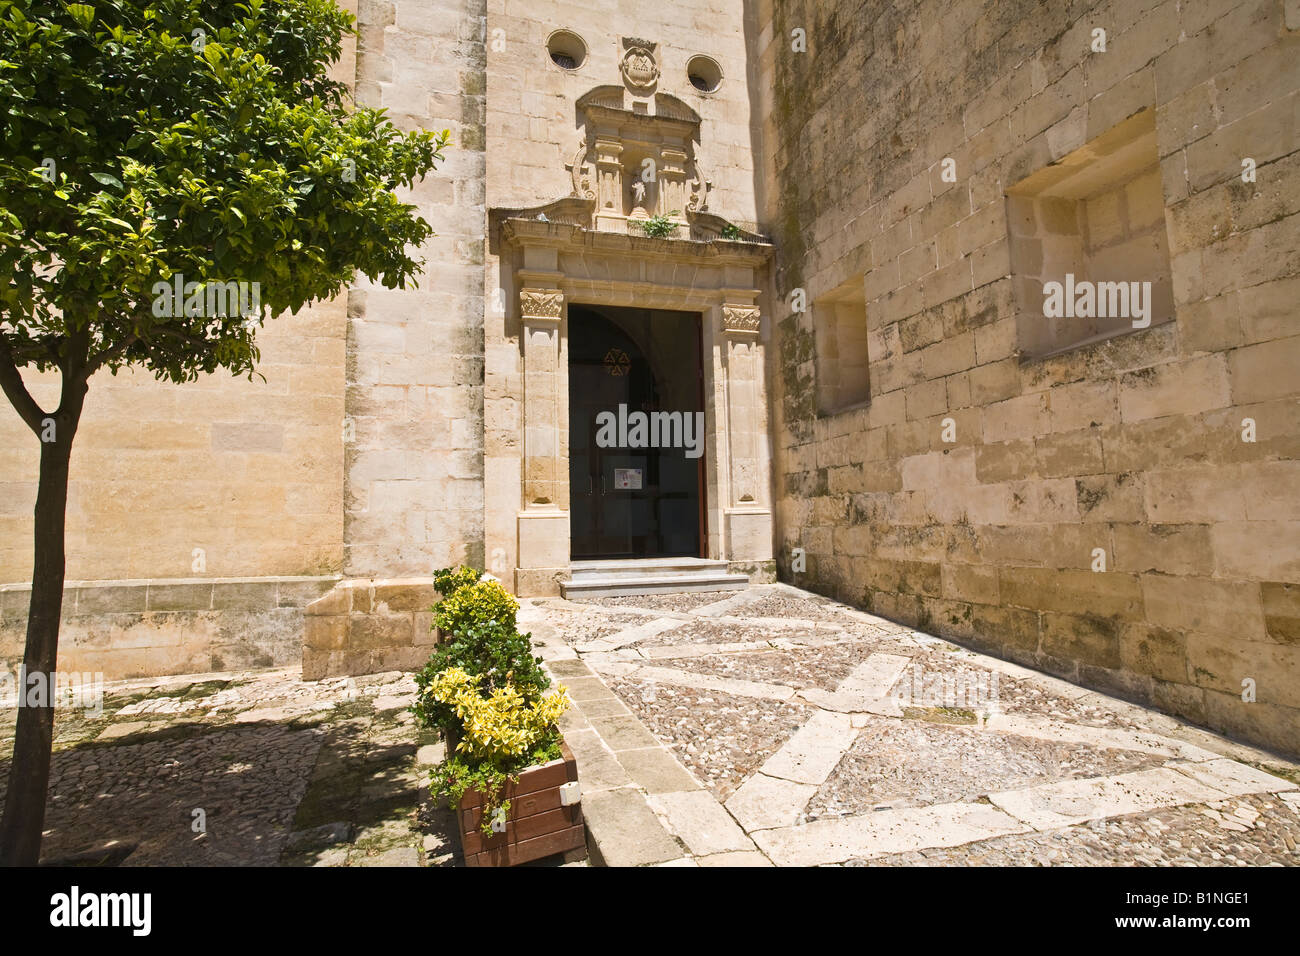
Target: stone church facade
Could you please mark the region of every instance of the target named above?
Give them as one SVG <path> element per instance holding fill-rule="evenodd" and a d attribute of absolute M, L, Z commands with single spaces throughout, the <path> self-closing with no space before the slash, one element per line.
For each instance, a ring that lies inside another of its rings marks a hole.
<path fill-rule="evenodd" d="M 127 676 L 302 663 L 307 677 L 417 666 L 428 653 L 432 569 L 463 562 L 486 568 L 522 596 L 558 595 L 599 561 L 690 562 L 733 580 L 780 580 L 1269 746 L 1294 751 L 1300 736 L 1300 151 L 1300 6 L 1287 0 L 868 3 L 839 0 L 676 0 L 664 4 L 530 0 L 359 0 L 357 36 L 336 68 L 361 103 L 384 108 L 401 128 L 451 129 L 447 162 L 408 195 L 435 229 L 419 289 L 391 290 L 361 282 L 332 301 L 269 322 L 261 335 L 263 381 L 212 379 L 177 388 L 134 374 L 93 380 L 74 456 L 61 669 Z M 37 457 L 15 415 L 0 420 L 0 658 L 21 657 Z M 1069 307 L 1045 303 L 1055 282 Z"/>

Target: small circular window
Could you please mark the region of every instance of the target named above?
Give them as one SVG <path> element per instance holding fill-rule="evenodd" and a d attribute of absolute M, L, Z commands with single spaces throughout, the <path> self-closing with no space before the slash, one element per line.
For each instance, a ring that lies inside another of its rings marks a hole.
<path fill-rule="evenodd" d="M 547 47 L 550 58 L 556 65 L 565 70 L 575 70 L 583 64 L 587 57 L 587 47 L 583 40 L 575 33 L 565 30 L 560 30 L 552 34 L 548 40 Z"/>
<path fill-rule="evenodd" d="M 723 78 L 721 69 L 718 63 L 710 57 L 698 54 L 687 63 L 687 75 L 692 86 L 697 90 L 704 93 L 713 93 L 719 88 Z"/>

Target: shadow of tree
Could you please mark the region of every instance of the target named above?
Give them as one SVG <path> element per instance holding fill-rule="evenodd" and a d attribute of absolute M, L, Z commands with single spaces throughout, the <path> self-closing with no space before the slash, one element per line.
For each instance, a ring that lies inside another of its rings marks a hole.
<path fill-rule="evenodd" d="M 42 864 L 85 865 L 272 865 L 276 862 L 314 767 L 324 734 L 319 728 L 272 722 L 214 725 L 197 722 L 179 722 L 106 741 L 88 741 L 54 752 L 42 850 Z M 0 800 L 9 775 L 11 757 L 8 753 L 0 763 Z"/>

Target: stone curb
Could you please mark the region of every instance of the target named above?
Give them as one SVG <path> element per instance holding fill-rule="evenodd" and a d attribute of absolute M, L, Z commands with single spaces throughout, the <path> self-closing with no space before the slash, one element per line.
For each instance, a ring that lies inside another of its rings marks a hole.
<path fill-rule="evenodd" d="M 560 722 L 565 738 L 577 757 L 592 865 L 617 866 L 771 866 L 730 813 L 642 723 L 605 684 L 600 674 L 570 648 L 550 624 L 527 613 L 527 602 L 520 612 L 520 623 L 530 628 L 535 646 L 553 680 L 571 689 L 572 706 Z"/>

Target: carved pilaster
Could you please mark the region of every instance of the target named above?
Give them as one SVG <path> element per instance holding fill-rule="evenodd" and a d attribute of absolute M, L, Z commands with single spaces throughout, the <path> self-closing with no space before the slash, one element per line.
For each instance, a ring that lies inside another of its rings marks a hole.
<path fill-rule="evenodd" d="M 524 381 L 523 386 L 523 485 L 525 510 L 540 509 L 553 510 L 557 508 L 563 473 L 560 458 L 560 392 L 562 377 L 560 346 L 560 327 L 565 299 L 560 289 L 527 287 L 520 291 L 522 324 Z"/>
<path fill-rule="evenodd" d="M 760 446 L 763 411 L 759 404 L 758 380 L 762 367 L 759 351 L 759 334 L 761 326 L 761 313 L 758 307 L 748 303 L 724 303 L 722 307 L 722 326 L 725 344 L 728 457 L 730 472 L 728 503 L 731 507 L 754 508 L 760 504 L 765 473 L 760 460 Z"/>
<path fill-rule="evenodd" d="M 622 220 L 625 214 L 624 205 L 624 190 L 622 157 L 623 147 L 621 142 L 610 138 L 598 137 L 595 142 L 597 174 L 597 228 L 602 228 L 606 222 L 612 219 Z"/>
<path fill-rule="evenodd" d="M 562 315 L 563 307 L 563 293 L 557 289 L 524 288 L 520 293 L 521 313 L 526 323 L 530 321 L 549 321 L 558 322 Z"/>

